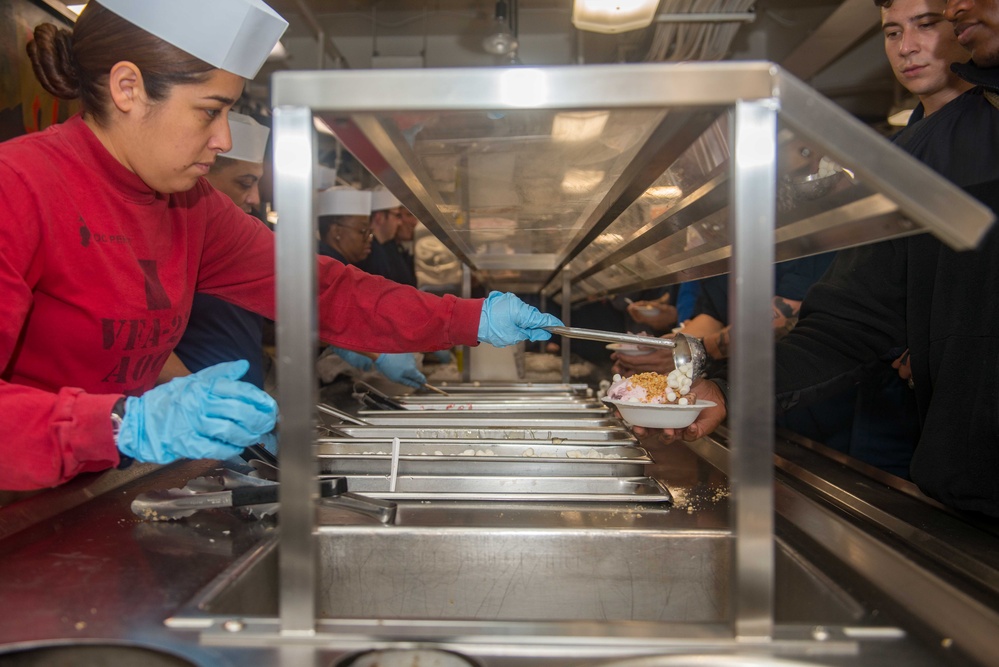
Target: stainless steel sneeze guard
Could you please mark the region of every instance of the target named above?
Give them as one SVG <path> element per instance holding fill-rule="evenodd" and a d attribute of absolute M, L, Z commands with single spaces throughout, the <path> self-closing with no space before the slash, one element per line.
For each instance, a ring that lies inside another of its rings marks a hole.
<path fill-rule="evenodd" d="M 564 296 L 563 314 L 571 300 L 718 274 L 730 269 L 735 318 L 732 483 L 735 532 L 732 637 L 760 643 L 773 639 L 773 494 L 771 401 L 772 351 L 759 356 L 757 343 L 768 341 L 771 262 L 928 230 L 955 247 L 973 247 L 992 223 L 992 213 L 771 63 L 705 63 L 676 65 L 276 73 L 273 83 L 276 200 L 281 214 L 278 253 L 281 385 L 282 432 L 312 442 L 312 392 L 311 346 L 315 341 L 315 280 L 308 281 L 314 250 L 311 163 L 314 158 L 313 113 L 330 127 L 346 147 L 490 287 Z M 316 559 L 310 474 L 316 469 L 311 449 L 293 448 L 282 454 L 281 625 L 283 634 L 315 632 Z M 791 170 L 788 160 L 807 151 L 833 157 L 844 170 L 841 190 L 812 200 L 784 187 Z M 588 113 L 607 113 L 606 171 L 585 164 L 594 152 L 553 145 L 555 116 L 563 112 L 582 122 Z M 468 199 L 473 186 L 478 198 L 516 174 L 563 196 L 566 207 L 555 212 L 539 209 L 537 188 L 520 190 L 518 199 Z M 630 208 L 653 187 L 678 188 L 650 221 Z M 549 149 L 578 171 L 574 183 L 561 187 L 544 172 Z M 515 149 L 504 158 L 502 148 L 533 144 L 542 145 L 520 169 Z M 775 211 L 775 200 L 787 193 L 789 206 Z M 594 193 L 584 188 L 587 175 L 600 186 Z M 696 175 L 680 188 L 673 183 L 683 175 Z"/>

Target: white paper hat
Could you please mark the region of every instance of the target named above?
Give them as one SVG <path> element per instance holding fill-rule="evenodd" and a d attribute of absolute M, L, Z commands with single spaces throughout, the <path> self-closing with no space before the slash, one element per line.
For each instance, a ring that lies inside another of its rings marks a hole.
<path fill-rule="evenodd" d="M 359 215 L 368 216 L 371 212 L 371 203 L 372 197 L 371 192 L 358 190 L 350 187 L 342 186 L 328 189 L 319 193 L 318 201 L 319 215 Z"/>
<path fill-rule="evenodd" d="M 260 124 L 251 117 L 241 114 L 230 112 L 228 118 L 232 141 L 232 148 L 229 152 L 220 154 L 220 156 L 232 159 L 261 164 L 264 160 L 265 151 L 270 129 Z"/>
<path fill-rule="evenodd" d="M 317 188 L 318 192 L 336 186 L 336 180 L 337 170 L 323 165 L 318 165 L 316 173 Z"/>
<path fill-rule="evenodd" d="M 371 190 L 372 198 L 372 204 L 371 206 L 372 212 L 396 208 L 400 206 L 402 202 L 386 189 L 380 188 Z"/>
<path fill-rule="evenodd" d="M 140 28 L 213 66 L 249 79 L 254 77 L 289 24 L 261 0 L 98 0 L 102 6 Z"/>

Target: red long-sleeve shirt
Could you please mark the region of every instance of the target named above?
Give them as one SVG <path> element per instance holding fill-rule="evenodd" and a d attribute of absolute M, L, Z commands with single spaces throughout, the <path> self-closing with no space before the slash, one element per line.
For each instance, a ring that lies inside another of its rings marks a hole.
<path fill-rule="evenodd" d="M 0 144 L 0 366 L 0 489 L 21 490 L 57 485 L 82 472 L 106 469 L 120 461 L 111 433 L 110 409 L 121 395 L 138 395 L 153 387 L 161 367 L 184 330 L 195 291 L 209 293 L 272 319 L 275 315 L 274 236 L 202 180 L 189 192 L 166 195 L 155 192 L 113 157 L 78 116 L 45 131 Z M 476 344 L 481 301 L 436 297 L 319 257 L 320 337 L 333 344 L 360 351 L 389 352 L 424 350 Z"/>

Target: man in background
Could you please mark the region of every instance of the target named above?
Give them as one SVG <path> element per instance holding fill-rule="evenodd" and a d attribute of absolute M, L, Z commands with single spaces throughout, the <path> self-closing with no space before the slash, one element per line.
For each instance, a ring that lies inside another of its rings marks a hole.
<path fill-rule="evenodd" d="M 263 345 L 264 317 L 207 294 L 195 293 L 187 329 L 159 375 L 159 383 L 164 383 L 176 377 L 185 376 L 221 362 L 245 359 L 251 366 L 243 380 L 263 389 L 266 372 Z M 218 156 L 206 178 L 213 186 L 247 213 L 252 213 L 254 208 L 260 204 L 259 182 L 264 170 L 263 162 L 270 129 L 248 116 L 232 112 L 228 115 L 232 143 L 231 150 Z"/>

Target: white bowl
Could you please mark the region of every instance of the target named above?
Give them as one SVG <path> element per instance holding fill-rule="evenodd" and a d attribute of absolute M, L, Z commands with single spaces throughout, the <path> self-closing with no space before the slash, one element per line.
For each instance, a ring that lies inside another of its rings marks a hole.
<path fill-rule="evenodd" d="M 635 344 L 625 343 L 611 343 L 606 345 L 606 348 L 625 356 L 637 356 L 650 354 L 655 348 L 639 346 Z"/>
<path fill-rule="evenodd" d="M 699 400 L 693 405 L 657 404 L 650 404 L 631 401 L 608 400 L 607 402 L 612 403 L 621 415 L 624 420 L 633 425 L 650 428 L 665 428 L 676 429 L 685 428 L 695 421 L 701 410 L 716 405 L 713 401 Z"/>

